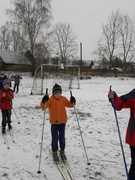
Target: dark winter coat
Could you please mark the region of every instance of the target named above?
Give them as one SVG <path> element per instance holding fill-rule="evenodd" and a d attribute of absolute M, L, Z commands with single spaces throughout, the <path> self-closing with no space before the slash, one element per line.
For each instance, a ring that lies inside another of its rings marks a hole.
<path fill-rule="evenodd" d="M 0 89 L 3 89 L 4 88 L 3 85 L 4 80 L 7 79 L 7 76 L 2 77 L 4 78 L 0 77 Z"/>
<path fill-rule="evenodd" d="M 130 108 L 130 117 L 126 133 L 126 143 L 130 145 L 135 147 L 135 89 L 132 90 L 132 91 L 127 94 L 123 95 L 119 97 L 116 96 L 114 100 L 114 104 L 115 104 L 117 110 L 120 110 L 124 108 Z"/>
<path fill-rule="evenodd" d="M 8 110 L 12 109 L 12 100 L 14 97 L 13 91 L 9 88 L 8 90 L 3 89 L 1 90 L 0 91 L 0 109 L 3 110 Z M 6 97 L 2 97 L 3 92 L 4 93 L 6 93 Z"/>
<path fill-rule="evenodd" d="M 10 77 L 14 79 L 15 83 L 15 84 L 19 85 L 20 83 L 20 79 L 21 79 L 23 78 L 19 75 L 13 75 L 15 76 Z"/>

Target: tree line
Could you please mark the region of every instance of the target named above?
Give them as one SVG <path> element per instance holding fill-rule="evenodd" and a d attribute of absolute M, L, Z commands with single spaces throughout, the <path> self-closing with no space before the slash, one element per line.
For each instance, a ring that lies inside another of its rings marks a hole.
<path fill-rule="evenodd" d="M 7 9 L 6 13 L 10 19 L 0 28 L 0 49 L 6 50 L 21 51 L 29 50 L 35 58 L 38 64 L 44 63 L 48 63 L 48 60 L 52 59 L 53 62 L 57 64 L 61 61 L 60 63 L 67 64 L 69 60 L 75 58 L 78 47 L 76 43 L 76 36 L 73 31 L 73 29 L 70 23 L 60 22 L 56 23 L 55 25 L 51 26 L 52 15 L 51 0 L 12 0 L 13 9 Z"/>
<path fill-rule="evenodd" d="M 119 10 L 115 11 L 117 12 L 112 12 L 111 16 L 108 18 L 108 22 L 107 23 L 102 25 L 102 32 L 101 37 L 98 42 L 97 48 L 94 52 L 95 55 L 98 55 L 99 60 L 100 58 L 101 66 L 103 67 L 110 70 L 113 68 L 121 68 L 124 72 L 128 70 L 133 70 L 134 68 L 135 48 L 135 21 L 128 16 L 127 14 L 125 15 L 121 14 Z"/>
<path fill-rule="evenodd" d="M 9 18 L 9 19 L 4 25 L 0 27 L 0 49 L 7 50 L 20 51 L 24 51 L 29 50 L 34 56 L 37 64 L 48 63 L 48 61 L 52 61 L 53 64 L 63 63 L 65 65 L 72 61 L 75 65 L 75 63 L 79 64 L 80 60 L 78 56 L 79 46 L 76 42 L 77 42 L 77 36 L 74 31 L 70 23 L 58 22 L 52 26 L 51 22 L 53 18 L 52 13 L 51 0 L 12 0 L 12 8 L 7 10 L 6 12 Z M 135 21 L 130 18 L 127 14 L 125 15 L 121 14 L 119 10 L 115 11 L 117 12 L 112 12 L 111 16 L 108 19 L 107 23 L 102 25 L 102 32 L 96 48 L 92 53 L 97 56 L 102 67 L 109 70 L 114 67 L 120 67 L 125 71 L 129 69 L 133 68 L 133 64 L 135 53 L 135 30 L 134 32 Z"/>

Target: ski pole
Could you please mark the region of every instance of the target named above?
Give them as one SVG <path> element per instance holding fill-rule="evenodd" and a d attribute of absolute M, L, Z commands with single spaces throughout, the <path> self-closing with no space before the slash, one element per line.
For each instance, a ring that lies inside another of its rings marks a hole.
<path fill-rule="evenodd" d="M 15 115 L 18 122 L 19 125 L 20 123 L 20 122 L 18 118 L 14 109 L 12 105 L 12 107 L 13 111 Z"/>
<path fill-rule="evenodd" d="M 90 164 L 86 150 L 85 144 L 83 138 L 83 136 L 81 130 L 80 124 L 78 119 L 76 109 L 74 105 L 74 110 L 76 118 L 78 125 L 78 126 L 80 133 L 82 141 L 83 147 L 84 147 L 84 151 L 86 156 L 87 161 L 87 165 L 91 165 Z M 72 98 L 72 92 L 70 90 L 70 94 Z"/>
<path fill-rule="evenodd" d="M 43 124 L 42 132 L 41 141 L 40 153 L 39 162 L 39 167 L 37 173 L 40 174 L 41 172 L 40 168 L 41 164 L 41 162 L 42 150 L 43 142 L 44 128 L 46 116 L 46 107 L 44 110 Z M 46 96 L 48 93 L 48 88 L 46 88 Z"/>
<path fill-rule="evenodd" d="M 15 111 L 13 107 L 12 102 L 10 102 L 10 105 L 13 110 L 14 113 L 18 122 L 19 125 L 20 123 L 20 122 Z M 9 96 L 8 97 L 9 99 Z"/>
<path fill-rule="evenodd" d="M 124 164 L 127 177 L 127 180 L 130 180 L 128 172 L 126 160 L 123 146 L 122 141 L 120 129 L 117 115 L 116 110 L 116 109 L 115 105 L 113 101 L 111 101 L 114 112 L 116 123 L 117 126 L 119 139 L 122 153 Z M 111 86 L 110 86 L 109 90 L 111 93 L 112 89 L 111 91 Z"/>

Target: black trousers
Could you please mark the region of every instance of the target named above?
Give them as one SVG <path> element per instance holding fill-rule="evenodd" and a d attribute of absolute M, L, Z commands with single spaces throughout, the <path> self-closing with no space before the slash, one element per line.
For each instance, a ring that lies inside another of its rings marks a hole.
<path fill-rule="evenodd" d="M 135 147 L 131 146 L 130 145 L 131 155 L 131 164 L 129 172 L 129 176 L 130 180 L 135 180 Z"/>
<path fill-rule="evenodd" d="M 5 127 L 7 122 L 9 125 L 11 122 L 11 110 L 1 110 L 2 114 L 2 127 Z"/>
<path fill-rule="evenodd" d="M 52 151 L 54 152 L 58 150 L 58 142 L 59 140 L 60 149 L 63 150 L 65 149 L 65 124 L 61 124 L 57 125 L 58 124 L 54 125 L 56 124 L 52 124 L 51 127 L 52 142 L 51 144 L 52 146 Z"/>
<path fill-rule="evenodd" d="M 19 84 L 14 84 L 14 93 L 16 88 L 16 93 L 18 93 L 19 89 Z"/>

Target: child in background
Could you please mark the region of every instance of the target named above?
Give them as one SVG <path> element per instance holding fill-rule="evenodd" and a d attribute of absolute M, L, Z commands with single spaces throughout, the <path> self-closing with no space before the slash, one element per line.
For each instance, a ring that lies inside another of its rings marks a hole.
<path fill-rule="evenodd" d="M 6 75 L 2 72 L 0 74 L 0 90 L 3 89 L 3 82 L 7 79 L 8 79 Z"/>
<path fill-rule="evenodd" d="M 9 130 L 12 129 L 11 122 L 11 114 L 12 104 L 12 100 L 14 97 L 13 91 L 9 88 L 10 86 L 10 82 L 9 80 L 5 80 L 3 83 L 4 88 L 0 90 L 0 107 L 2 114 L 2 134 L 5 134 L 6 132 L 6 125 L 8 122 L 8 126 Z"/>
<path fill-rule="evenodd" d="M 14 79 L 14 93 L 16 91 L 17 94 L 19 90 L 20 80 L 21 79 L 23 78 L 18 74 L 12 76 L 10 77 Z"/>
<path fill-rule="evenodd" d="M 58 162 L 59 160 L 58 153 L 57 155 L 58 147 L 58 142 L 59 140 L 60 150 L 60 155 L 63 161 L 66 161 L 65 148 L 65 128 L 67 120 L 66 108 L 64 107 L 73 108 L 76 102 L 75 98 L 72 96 L 70 97 L 70 101 L 64 96 L 60 95 L 62 94 L 62 89 L 60 85 L 56 84 L 55 84 L 52 90 L 52 95 L 49 99 L 49 96 L 47 95 L 44 96 L 40 104 L 41 109 L 49 108 L 50 117 L 51 131 L 52 140 L 51 144 L 52 146 L 53 158 L 55 162 Z"/>

